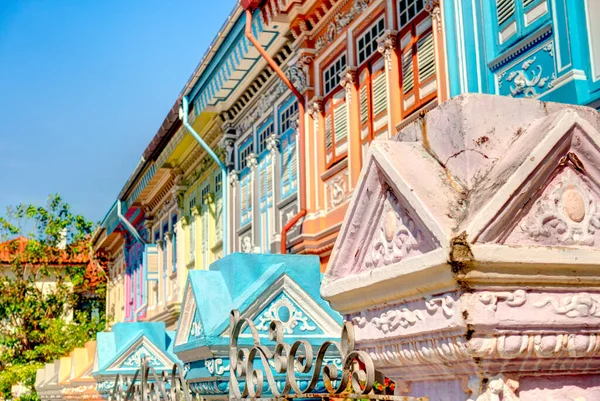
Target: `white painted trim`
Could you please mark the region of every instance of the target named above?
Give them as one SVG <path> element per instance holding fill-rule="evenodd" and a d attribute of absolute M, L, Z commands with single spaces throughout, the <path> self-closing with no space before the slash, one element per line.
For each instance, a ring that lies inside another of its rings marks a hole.
<path fill-rule="evenodd" d="M 262 310 L 263 310 L 282 292 L 302 310 L 324 333 L 312 335 L 305 332 L 306 337 L 338 337 L 341 328 L 338 324 L 326 311 L 291 278 L 286 273 L 279 278 L 258 298 L 245 310 L 240 312 L 242 318 L 248 318 L 253 321 Z M 224 331 L 220 333 L 220 337 L 230 338 L 228 326 Z M 240 337 L 251 337 L 251 334 L 240 334 Z M 258 335 L 267 337 L 267 333 Z"/>
<path fill-rule="evenodd" d="M 474 32 L 475 44 L 475 48 L 476 62 L 477 70 L 478 92 L 481 93 L 482 91 L 481 68 L 480 62 L 479 43 L 478 32 L 477 15 L 477 11 L 475 1 L 477 0 L 472 0 L 473 20 Z"/>
<path fill-rule="evenodd" d="M 173 361 L 169 357 L 160 350 L 150 341 L 149 341 L 145 335 L 143 335 L 124 352 L 122 354 L 119 358 L 112 363 L 109 367 L 103 370 L 126 370 L 135 369 L 130 367 L 125 368 L 119 367 L 131 356 L 129 351 L 135 350 L 139 347 L 142 346 L 148 349 L 152 354 L 158 358 L 164 367 L 171 368 Z"/>
<path fill-rule="evenodd" d="M 588 43 L 590 56 L 590 62 L 592 74 L 592 78 L 593 82 L 597 82 L 600 78 L 600 70 L 597 71 L 594 62 L 594 55 L 592 43 L 594 39 L 600 41 L 600 38 L 592 38 L 591 33 L 591 25 L 592 21 L 590 19 L 590 15 L 588 3 L 591 0 L 584 0 L 584 5 L 586 17 L 586 23 Z"/>
<path fill-rule="evenodd" d="M 561 39 L 557 32 L 554 36 L 556 45 L 555 49 L 557 65 L 557 73 L 561 72 L 572 65 L 572 61 L 568 64 L 563 66 L 562 64 L 560 48 L 560 43 Z M 552 2 L 552 10 L 553 26 L 557 28 L 558 24 L 556 6 L 556 1 L 565 1 L 563 0 L 545 0 Z M 565 13 L 565 23 L 567 27 L 567 44 L 569 53 L 571 54 L 570 47 L 570 39 L 568 33 L 568 17 Z M 566 3 L 565 6 L 566 9 Z"/>
<path fill-rule="evenodd" d="M 584 71 L 580 70 L 573 69 L 558 78 L 554 82 L 554 86 L 552 89 L 542 93 L 535 98 L 537 98 L 545 96 L 572 81 L 577 80 L 581 80 L 585 81 L 587 78 Z"/>
<path fill-rule="evenodd" d="M 460 92 L 465 94 L 467 82 L 467 76 L 465 54 L 466 54 L 464 44 L 464 29 L 462 17 L 462 9 L 461 0 L 455 0 L 456 9 L 455 12 L 455 23 L 457 28 L 456 31 L 458 33 L 457 54 L 458 59 L 459 63 L 459 69 L 460 85 L 461 87 Z"/>

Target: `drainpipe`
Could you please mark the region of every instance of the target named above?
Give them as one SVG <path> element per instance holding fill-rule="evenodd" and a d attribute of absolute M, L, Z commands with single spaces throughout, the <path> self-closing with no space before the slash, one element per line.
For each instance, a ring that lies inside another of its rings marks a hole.
<path fill-rule="evenodd" d="M 117 203 L 117 215 L 119 219 L 121 222 L 129 232 L 136 240 L 144 245 L 148 244 L 147 243 L 140 235 L 133 225 L 130 223 L 122 213 L 122 200 L 118 198 Z"/>
<path fill-rule="evenodd" d="M 197 133 L 189 123 L 188 117 L 189 111 L 189 102 L 187 96 L 182 96 L 182 105 L 180 109 L 179 117 L 182 121 L 183 125 L 194 138 L 208 154 L 218 165 L 220 167 L 222 176 L 222 201 L 223 207 L 222 214 L 223 236 L 223 256 L 228 255 L 228 219 L 227 214 L 228 184 L 227 167 L 219 158 L 209 146 Z"/>
<path fill-rule="evenodd" d="M 251 8 L 255 6 L 251 0 L 250 2 L 242 0 L 242 5 L 246 10 L 246 25 L 245 34 L 247 38 L 290 90 L 294 94 L 298 101 L 299 117 L 299 131 L 298 135 L 299 151 L 299 211 L 283 228 L 281 234 L 281 255 L 287 252 L 286 242 L 287 244 L 287 232 L 307 213 L 305 207 L 306 200 L 305 191 L 305 162 L 304 158 L 305 154 L 305 101 L 303 96 L 271 57 L 253 35 L 252 28 L 252 13 Z"/>

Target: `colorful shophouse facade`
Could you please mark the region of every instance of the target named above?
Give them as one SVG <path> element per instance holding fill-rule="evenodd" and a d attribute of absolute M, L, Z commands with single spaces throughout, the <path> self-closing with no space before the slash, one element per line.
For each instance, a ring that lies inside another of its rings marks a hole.
<path fill-rule="evenodd" d="M 321 280 L 319 259 L 315 256 L 281 255 L 259 255 L 234 253 L 210 265 L 210 270 L 201 270 L 190 272 L 186 286 L 180 321 L 175 338 L 174 351 L 184 364 L 186 372 L 185 377 L 192 394 L 208 399 L 226 399 L 230 392 L 230 344 L 232 333 L 230 329 L 231 310 L 239 310 L 239 319 L 249 319 L 254 322 L 258 337 L 267 343 L 271 320 L 282 321 L 282 330 L 287 342 L 303 339 L 316 350 L 324 341 L 337 341 L 341 328 L 341 317 L 319 295 L 319 284 Z M 237 338 L 240 346 L 251 346 L 255 342 L 247 326 Z M 274 375 L 274 379 L 282 389 L 285 381 L 285 374 Z M 322 392 L 323 382 L 318 387 Z"/>

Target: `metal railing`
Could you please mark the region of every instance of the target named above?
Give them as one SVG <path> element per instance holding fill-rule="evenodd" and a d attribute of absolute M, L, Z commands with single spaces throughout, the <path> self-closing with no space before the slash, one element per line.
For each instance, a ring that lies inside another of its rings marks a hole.
<path fill-rule="evenodd" d="M 376 373 L 374 363 L 367 352 L 355 349 L 354 326 L 346 321 L 343 327 L 340 342 L 326 341 L 321 344 L 315 354 L 313 347 L 309 341 L 300 339 L 292 343 L 285 343 L 283 324 L 279 321 L 271 321 L 268 333 L 269 346 L 262 344 L 258 331 L 253 321 L 247 318 L 242 318 L 237 310 L 232 310 L 230 317 L 230 337 L 229 400 L 275 400 L 298 399 L 346 399 L 404 401 L 428 401 L 427 397 L 412 397 L 375 394 L 373 389 Z M 182 366 L 178 364 L 173 365 L 170 374 L 166 372 L 159 373 L 142 357 L 140 369 L 132 377 L 117 375 L 113 387 L 109 391 L 109 401 L 193 401 L 193 397 Z M 251 340 L 244 336 L 248 346 L 240 345 L 240 335 L 248 328 Z M 331 354 L 336 354 L 336 359 L 341 360 L 341 365 L 331 361 Z"/>

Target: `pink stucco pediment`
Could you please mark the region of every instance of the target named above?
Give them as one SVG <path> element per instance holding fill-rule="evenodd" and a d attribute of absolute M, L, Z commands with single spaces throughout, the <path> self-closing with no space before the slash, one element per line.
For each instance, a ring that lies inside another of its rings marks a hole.
<path fill-rule="evenodd" d="M 448 101 L 401 131 L 392 141 L 373 142 L 320 289 L 323 297 L 355 324 L 357 346 L 370 354 L 377 368 L 397 382 L 397 395 L 428 396 L 433 400 L 560 399 L 566 393 L 597 399 L 600 392 L 600 340 L 600 154 L 600 116 L 595 110 L 567 105 L 468 94 Z"/>

